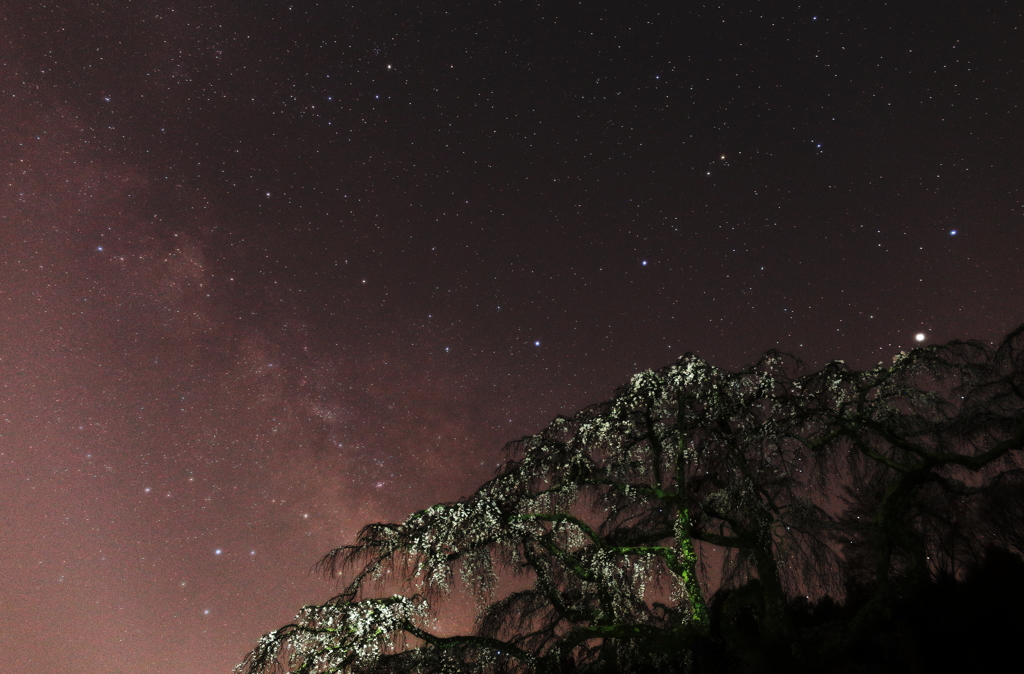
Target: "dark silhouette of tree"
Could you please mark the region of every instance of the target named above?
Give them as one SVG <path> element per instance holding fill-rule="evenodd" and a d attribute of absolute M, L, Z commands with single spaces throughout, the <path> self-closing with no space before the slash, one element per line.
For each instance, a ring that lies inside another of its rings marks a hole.
<path fill-rule="evenodd" d="M 493 479 L 461 501 L 436 505 L 395 524 L 368 524 L 353 544 L 330 551 L 318 569 L 344 579 L 345 591 L 322 605 L 304 607 L 293 623 L 264 636 L 238 672 L 553 672 L 828 671 L 868 644 L 880 658 L 913 658 L 878 635 L 880 624 L 899 629 L 892 612 L 938 577 L 952 577 L 981 560 L 992 543 L 1020 553 L 1023 533 L 1018 456 L 1024 445 L 1024 325 L 995 346 L 960 341 L 903 352 L 890 365 L 857 372 L 838 360 L 808 374 L 797 359 L 773 351 L 738 373 L 721 370 L 690 354 L 670 366 L 636 375 L 610 399 L 507 446 L 508 459 Z M 444 637 L 431 632 L 431 615 L 458 581 L 470 589 L 482 606 L 473 634 Z M 997 534 L 985 522 L 996 508 L 1016 532 Z M 498 587 L 508 577 L 515 590 Z"/>

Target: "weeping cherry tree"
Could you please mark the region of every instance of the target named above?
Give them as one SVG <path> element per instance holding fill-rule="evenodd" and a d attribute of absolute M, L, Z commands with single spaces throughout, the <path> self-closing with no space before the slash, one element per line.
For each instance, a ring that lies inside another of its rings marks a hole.
<path fill-rule="evenodd" d="M 978 514 L 1016 478 L 1024 438 L 1024 325 L 996 346 L 975 342 L 955 342 L 903 352 L 890 364 L 859 372 L 837 361 L 809 374 L 795 358 L 771 351 L 749 368 L 730 373 L 690 354 L 663 369 L 637 374 L 608 401 L 554 421 L 542 431 L 507 445 L 507 459 L 496 476 L 467 498 L 417 511 L 401 523 L 374 523 L 363 528 L 354 544 L 331 550 L 318 569 L 343 581 L 343 592 L 321 605 L 304 607 L 292 623 L 264 636 L 237 670 L 242 674 L 352 672 L 658 672 L 719 671 L 723 661 L 751 671 L 818 667 L 841 660 L 904 592 L 991 543 Z M 471 590 L 480 608 L 472 633 L 453 636 L 436 633 L 433 619 L 457 583 Z M 794 622 L 795 600 L 840 599 L 855 584 L 866 597 L 843 618 L 810 631 Z"/>

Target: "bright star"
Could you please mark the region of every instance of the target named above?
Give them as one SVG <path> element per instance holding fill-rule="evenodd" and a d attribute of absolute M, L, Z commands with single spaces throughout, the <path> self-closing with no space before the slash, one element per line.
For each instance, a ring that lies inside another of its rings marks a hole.
<path fill-rule="evenodd" d="M 919 333 L 915 335 L 915 339 L 919 342 L 923 341 L 926 339 L 926 335 L 923 333 Z"/>

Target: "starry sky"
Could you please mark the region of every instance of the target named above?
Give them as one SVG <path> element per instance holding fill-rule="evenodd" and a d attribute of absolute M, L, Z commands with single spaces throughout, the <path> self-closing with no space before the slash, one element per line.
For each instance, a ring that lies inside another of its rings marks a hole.
<path fill-rule="evenodd" d="M 360 526 L 465 495 L 495 471 L 503 444 L 609 395 L 632 374 L 694 351 L 720 367 L 739 368 L 770 347 L 791 351 L 815 368 L 836 357 L 863 368 L 916 344 L 960 338 L 997 339 L 1024 321 L 1024 11 L 1017 2 L 681 2 L 376 0 L 371 2 L 6 1 L 0 11 L 0 582 L 0 641 L 7 669 L 25 674 L 228 673 L 262 634 L 288 621 L 302 604 L 327 599 L 334 586 L 308 573 L 322 552 L 351 540 Z"/>

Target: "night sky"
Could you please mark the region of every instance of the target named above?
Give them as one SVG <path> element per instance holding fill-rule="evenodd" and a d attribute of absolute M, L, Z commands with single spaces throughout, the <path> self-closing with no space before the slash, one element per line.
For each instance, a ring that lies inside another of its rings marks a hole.
<path fill-rule="evenodd" d="M 771 347 L 791 351 L 815 368 L 836 357 L 863 368 L 916 344 L 962 338 L 997 339 L 1024 320 L 1024 11 L 1019 2 L 736 2 L 717 5 L 677 2 L 313 2 L 6 1 L 0 9 L 0 639 L 5 671 L 33 674 L 226 674 L 264 633 L 288 621 L 302 604 L 330 598 L 334 586 L 308 573 L 323 552 L 352 540 L 360 526 L 468 494 L 497 468 L 503 444 L 609 395 L 634 372 L 662 366 L 691 350 L 721 367 L 740 368 Z"/>

